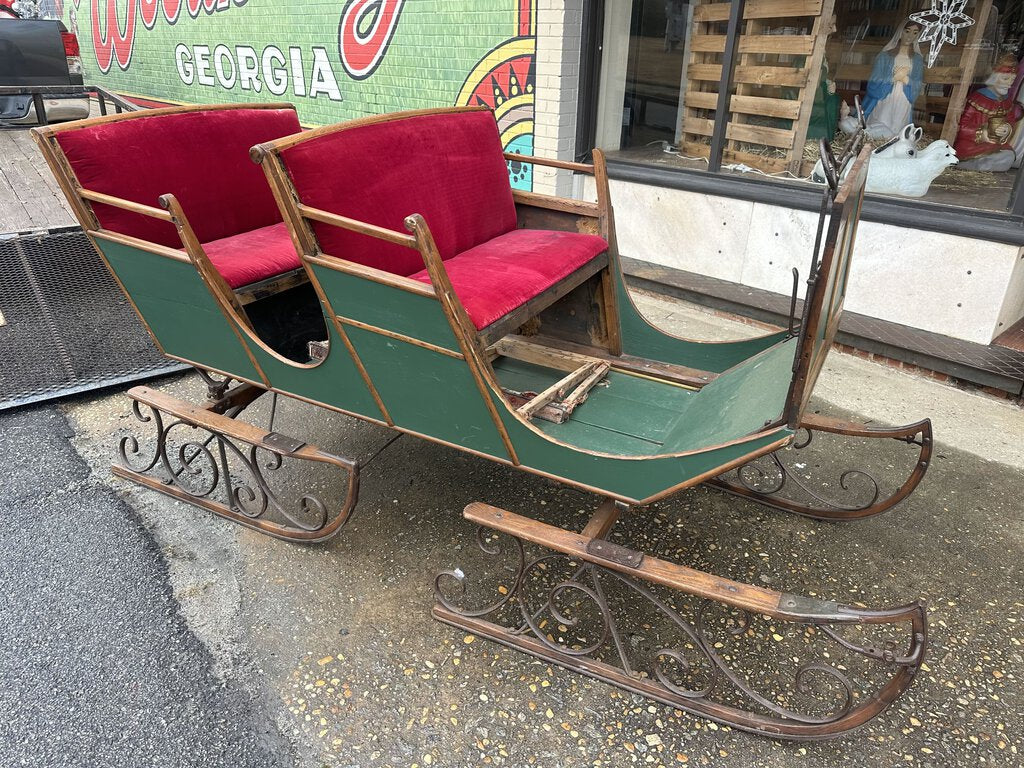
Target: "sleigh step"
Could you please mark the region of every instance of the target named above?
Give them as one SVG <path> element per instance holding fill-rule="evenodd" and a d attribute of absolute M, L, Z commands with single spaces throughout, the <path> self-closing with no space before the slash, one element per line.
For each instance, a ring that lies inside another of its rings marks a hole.
<path fill-rule="evenodd" d="M 801 421 L 802 436 L 798 435 L 792 446 L 758 458 L 705 483 L 725 491 L 779 509 L 815 519 L 841 521 L 860 519 L 888 511 L 910 495 L 923 479 L 930 464 L 933 450 L 932 425 L 928 419 L 901 427 L 879 428 L 807 413 Z M 856 439 L 889 440 L 904 443 L 917 454 L 912 463 L 904 462 L 909 470 L 901 483 L 885 491 L 876 476 L 863 469 L 845 469 L 832 479 L 816 476 L 809 468 L 808 449 L 818 432 Z"/>
<path fill-rule="evenodd" d="M 581 534 L 564 530 L 482 503 L 469 504 L 463 517 L 480 525 L 476 539 L 484 558 L 512 560 L 495 570 L 498 594 L 477 607 L 467 595 L 469 578 L 460 568 L 436 576 L 434 618 L 467 631 L 658 701 L 742 730 L 792 740 L 818 740 L 839 736 L 860 727 L 889 707 L 912 683 L 924 657 L 927 640 L 927 612 L 922 601 L 891 609 L 870 610 L 734 582 L 587 535 L 586 531 L 607 531 L 619 512 L 606 502 Z M 552 550 L 528 560 L 523 542 Z"/>
<path fill-rule="evenodd" d="M 144 449 L 135 435 L 124 436 L 119 443 L 120 462 L 111 466 L 114 474 L 175 498 L 195 505 L 244 526 L 278 538 L 307 543 L 323 541 L 337 533 L 353 511 L 358 499 L 359 462 L 329 453 L 298 439 L 257 427 L 221 413 L 225 398 L 202 407 L 141 385 L 130 390 L 134 418 L 152 429 L 151 443 Z M 271 483 L 287 460 L 314 463 L 344 476 L 344 499 L 336 509 L 309 491 L 290 503 L 284 499 Z M 250 401 L 257 395 L 246 388 L 242 402 Z"/>

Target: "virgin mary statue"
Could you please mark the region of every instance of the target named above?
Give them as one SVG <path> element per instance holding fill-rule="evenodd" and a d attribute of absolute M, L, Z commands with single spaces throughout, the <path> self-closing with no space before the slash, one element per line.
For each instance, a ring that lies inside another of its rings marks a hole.
<path fill-rule="evenodd" d="M 896 134 L 911 121 L 913 104 L 922 88 L 924 64 L 918 41 L 922 28 L 917 24 L 908 20 L 894 35 L 876 57 L 867 87 L 863 107 L 866 120 L 868 137 L 886 139 Z"/>

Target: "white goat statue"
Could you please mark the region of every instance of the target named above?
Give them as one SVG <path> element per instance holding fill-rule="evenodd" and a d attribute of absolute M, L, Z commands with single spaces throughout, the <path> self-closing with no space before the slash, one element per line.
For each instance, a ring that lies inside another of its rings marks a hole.
<path fill-rule="evenodd" d="M 871 156 L 865 190 L 871 192 L 900 195 L 910 197 L 920 197 L 926 194 L 932 181 L 946 168 L 959 162 L 956 153 L 946 141 L 938 140 L 921 150 L 917 150 L 916 156 Z"/>
<path fill-rule="evenodd" d="M 865 191 L 913 197 L 920 197 L 927 193 L 932 181 L 947 167 L 958 163 L 955 151 L 946 140 L 937 140 L 920 150 L 916 142 L 924 135 L 922 130 L 909 123 L 894 137 L 874 150 L 871 155 Z M 812 172 L 812 180 L 822 183 L 826 180 L 820 159 Z"/>
<path fill-rule="evenodd" d="M 919 151 L 917 145 L 923 134 L 923 128 L 916 128 L 912 123 L 907 125 L 895 136 L 872 151 L 872 160 L 878 157 L 916 157 Z"/>

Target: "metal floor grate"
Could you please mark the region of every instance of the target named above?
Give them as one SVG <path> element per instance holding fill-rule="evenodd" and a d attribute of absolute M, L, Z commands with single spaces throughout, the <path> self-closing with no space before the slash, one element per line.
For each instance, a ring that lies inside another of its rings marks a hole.
<path fill-rule="evenodd" d="M 180 370 L 186 366 L 168 360 L 159 353 L 128 302 L 81 230 L 52 234 L 25 234 L 0 237 L 0 410 Z"/>

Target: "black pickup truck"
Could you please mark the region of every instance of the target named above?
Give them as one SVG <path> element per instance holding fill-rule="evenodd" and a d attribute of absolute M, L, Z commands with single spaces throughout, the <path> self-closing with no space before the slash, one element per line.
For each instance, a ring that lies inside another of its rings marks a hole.
<path fill-rule="evenodd" d="M 53 121 L 84 118 L 89 115 L 89 100 L 79 89 L 83 84 L 82 64 L 77 37 L 58 20 L 6 18 L 0 13 L 0 86 L 27 88 L 23 93 L 0 95 L 0 120 L 9 123 L 35 122 L 36 116 L 30 89 L 34 87 L 47 87 L 43 99 L 47 121 Z M 63 94 L 58 91 L 60 86 L 69 86 L 69 93 Z"/>

